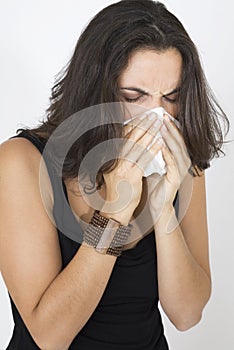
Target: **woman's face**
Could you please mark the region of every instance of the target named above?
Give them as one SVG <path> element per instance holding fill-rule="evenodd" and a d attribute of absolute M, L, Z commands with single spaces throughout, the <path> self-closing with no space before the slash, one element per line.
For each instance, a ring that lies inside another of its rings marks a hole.
<path fill-rule="evenodd" d="M 182 70 L 182 58 L 180 52 L 174 48 L 171 48 L 163 52 L 145 49 L 134 52 L 130 58 L 128 65 L 123 71 L 119 78 L 118 85 L 120 90 L 121 98 L 122 99 L 127 102 L 136 104 L 148 109 L 154 108 L 159 106 L 164 107 L 167 112 L 173 116 L 176 117 L 178 110 L 177 104 L 178 100 L 181 74 Z"/>

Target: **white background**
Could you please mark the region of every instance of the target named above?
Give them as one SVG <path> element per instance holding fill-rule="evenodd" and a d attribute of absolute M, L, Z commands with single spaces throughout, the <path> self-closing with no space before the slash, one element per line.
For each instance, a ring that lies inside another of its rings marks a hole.
<path fill-rule="evenodd" d="M 50 92 L 55 76 L 66 63 L 71 56 L 80 32 L 94 14 L 113 1 L 95 0 L 78 1 L 66 0 L 59 1 L 51 0 L 34 1 L 28 0 L 15 1 L 1 1 L 0 22 L 1 62 L 0 67 L 1 85 L 1 116 L 0 143 L 15 134 L 16 129 L 22 125 L 33 126 L 44 116 L 45 109 L 48 105 Z M 224 147 L 227 154 L 224 158 L 214 160 L 210 169 L 206 170 L 207 178 L 207 201 L 210 248 L 210 258 L 213 282 L 212 296 L 204 310 L 201 322 L 191 329 L 185 332 L 179 332 L 170 322 L 161 309 L 167 339 L 172 350 L 211 350 L 232 349 L 234 341 L 233 323 L 234 315 L 234 306 L 233 302 L 234 290 L 233 268 L 234 258 L 233 250 L 234 242 L 232 221 L 234 213 L 233 185 L 234 175 L 234 143 Z M 233 92 L 234 71 L 233 66 L 234 59 L 233 44 L 233 2 L 229 0 L 198 0 L 194 1 L 178 0 L 165 0 L 165 4 L 182 22 L 197 46 L 207 78 L 221 105 L 229 117 L 232 126 L 234 120 L 232 108 L 234 99 Z M 13 325 L 9 301 L 5 285 L 0 278 L 0 350 L 5 349 L 11 337 Z M 234 131 L 232 127 L 228 139 L 234 139 Z"/>

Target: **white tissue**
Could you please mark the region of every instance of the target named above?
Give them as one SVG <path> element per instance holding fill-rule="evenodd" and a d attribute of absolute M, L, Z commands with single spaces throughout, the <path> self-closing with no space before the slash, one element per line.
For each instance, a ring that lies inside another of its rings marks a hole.
<path fill-rule="evenodd" d="M 144 171 L 143 177 L 147 177 L 154 173 L 158 173 L 161 177 L 163 175 L 167 172 L 166 165 L 166 164 L 163 158 L 161 150 L 160 150 L 153 159 L 148 165 Z M 180 124 L 174 117 L 167 113 L 165 109 L 162 107 L 158 107 L 147 111 L 143 113 L 147 115 L 153 112 L 157 114 L 159 120 L 161 120 L 163 124 L 163 116 L 165 114 L 175 123 L 178 128 L 180 128 Z M 125 125 L 132 121 L 134 119 L 140 117 L 138 116 L 124 121 L 123 124 Z M 161 133 L 159 131 L 155 136 L 152 142 L 161 137 L 162 137 Z"/>

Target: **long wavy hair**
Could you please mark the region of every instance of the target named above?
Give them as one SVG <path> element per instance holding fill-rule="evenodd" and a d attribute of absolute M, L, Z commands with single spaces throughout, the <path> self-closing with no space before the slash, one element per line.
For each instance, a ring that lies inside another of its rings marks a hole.
<path fill-rule="evenodd" d="M 182 134 L 195 171 L 194 176 L 200 175 L 198 170 L 204 170 L 210 166 L 210 161 L 221 154 L 225 154 L 221 149 L 224 139 L 223 124 L 228 134 L 229 122 L 227 117 L 217 101 L 208 84 L 201 65 L 197 48 L 181 23 L 173 14 L 169 12 L 163 3 L 147 0 L 123 0 L 106 7 L 93 18 L 81 34 L 76 45 L 73 55 L 67 64 L 56 77 L 50 99 L 50 104 L 46 111 L 46 118 L 35 128 L 23 128 L 17 129 L 17 133 L 23 131 L 37 137 L 42 141 L 46 143 L 50 136 L 60 124 L 73 114 L 88 107 L 100 104 L 120 101 L 118 79 L 127 64 L 132 53 L 140 49 L 152 49 L 158 51 L 164 51 L 170 48 L 175 48 L 181 53 L 183 65 L 182 69 L 181 86 L 178 99 L 178 113 L 177 117 L 181 125 Z M 83 135 L 74 143 L 67 154 L 63 167 L 63 178 L 76 178 L 82 158 L 96 145 L 108 139 L 123 138 L 123 127 L 119 124 L 109 123 L 94 128 Z M 109 171 L 117 164 L 115 159 L 102 165 L 98 172 L 96 179 L 100 186 L 103 182 L 103 173 Z"/>

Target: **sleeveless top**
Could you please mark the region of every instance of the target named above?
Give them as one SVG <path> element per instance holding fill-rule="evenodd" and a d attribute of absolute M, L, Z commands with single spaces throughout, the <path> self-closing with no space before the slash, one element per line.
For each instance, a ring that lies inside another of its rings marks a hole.
<path fill-rule="evenodd" d="M 134 248 L 123 251 L 121 255 L 117 258 L 107 285 L 99 303 L 90 318 L 73 340 L 69 347 L 69 350 L 169 350 L 168 344 L 164 334 L 164 327 L 158 305 L 159 300 L 158 293 L 157 266 L 155 232 L 153 231 L 141 239 Z M 57 228 L 58 235 L 62 258 L 62 268 L 66 267 L 72 259 L 78 250 L 81 244 L 62 232 L 58 227 L 61 226 L 59 220 L 65 221 L 63 232 L 65 232 L 66 227 L 66 223 L 74 222 L 76 233 L 78 223 L 73 215 L 70 207 L 63 209 L 59 208 L 60 215 L 56 215 L 56 202 L 60 203 L 65 201 L 59 201 L 59 192 L 55 185 L 57 181 L 51 181 L 54 193 L 54 215 Z M 39 348 L 33 339 L 14 303 L 8 291 L 14 323 L 14 327 L 12 336 L 6 350 L 35 350 Z M 24 137 L 33 143 L 38 149 L 42 153 L 44 145 L 35 137 L 22 132 L 12 137 Z M 69 204 L 66 189 L 62 180 L 62 194 L 66 199 Z M 50 178 L 53 176 L 49 168 L 49 164 L 45 161 Z M 66 211 L 67 212 L 62 219 L 60 214 Z M 177 197 L 177 194 L 173 204 L 173 206 Z"/>

